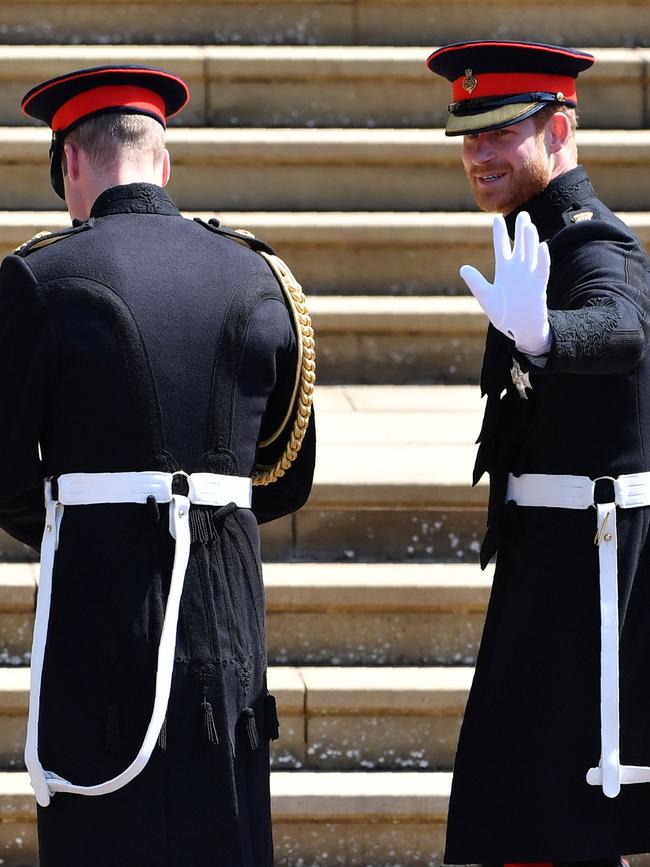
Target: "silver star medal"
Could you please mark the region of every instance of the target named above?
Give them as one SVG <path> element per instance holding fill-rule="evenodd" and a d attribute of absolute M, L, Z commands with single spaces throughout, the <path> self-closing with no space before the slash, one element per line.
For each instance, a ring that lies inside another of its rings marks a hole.
<path fill-rule="evenodd" d="M 526 388 L 532 390 L 532 386 L 530 380 L 529 372 L 523 372 L 517 360 L 513 358 L 513 367 L 510 369 L 512 381 L 522 399 L 528 399 L 526 392 Z"/>

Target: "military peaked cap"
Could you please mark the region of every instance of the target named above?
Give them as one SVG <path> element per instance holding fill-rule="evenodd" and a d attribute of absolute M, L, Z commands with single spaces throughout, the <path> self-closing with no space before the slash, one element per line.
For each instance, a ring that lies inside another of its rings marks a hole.
<path fill-rule="evenodd" d="M 179 112 L 189 102 L 189 89 L 181 78 L 167 71 L 152 67 L 125 65 L 111 65 L 77 70 L 44 82 L 31 89 L 24 97 L 21 104 L 22 112 L 41 121 L 51 127 L 53 133 L 50 151 L 52 185 L 59 196 L 64 199 L 64 190 L 61 163 L 62 147 L 65 136 L 81 123 L 89 118 L 108 113 L 142 114 L 152 117 L 165 127 L 168 119 Z"/>
<path fill-rule="evenodd" d="M 595 58 L 590 54 L 570 48 L 534 43 L 507 41 L 472 41 L 443 46 L 432 53 L 427 61 L 428 69 L 452 82 L 452 100 L 445 132 L 449 136 L 483 132 L 511 125 L 530 117 L 547 105 L 552 103 L 573 107 L 577 105 L 576 80 L 579 74 L 593 65 Z"/>

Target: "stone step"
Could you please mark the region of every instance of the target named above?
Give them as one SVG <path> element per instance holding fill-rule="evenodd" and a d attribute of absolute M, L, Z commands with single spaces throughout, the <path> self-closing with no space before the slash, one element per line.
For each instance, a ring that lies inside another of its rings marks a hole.
<path fill-rule="evenodd" d="M 192 209 L 347 210 L 358 210 L 360 202 L 368 211 L 455 210 L 473 209 L 474 205 L 461 165 L 459 138 L 446 138 L 442 130 L 374 129 L 203 129 L 175 128 L 167 133 L 173 164 L 170 192 L 182 208 Z M 617 209 L 644 210 L 650 200 L 650 130 L 578 130 L 580 158 L 590 172 L 596 189 L 609 206 Z M 47 162 L 49 135 L 47 129 L 2 127 L 0 131 L 0 207 L 12 210 L 28 208 L 47 209 L 61 205 L 48 183 Z"/>
<path fill-rule="evenodd" d="M 142 0 L 136 4 L 128 0 L 76 0 L 63 4 L 50 0 L 23 0 L 19 3 L 0 2 L 1 38 L 8 43 L 159 43 L 319 44 L 407 45 L 466 40 L 469 14 L 471 18 L 473 38 L 512 38 L 566 44 L 612 46 L 650 44 L 650 22 L 644 0 L 625 0 L 617 5 L 600 0 L 579 0 L 571 5 L 535 0 L 514 3 L 508 0 L 453 0 L 401 0 L 397 3 L 386 0 L 216 0 Z"/>
<path fill-rule="evenodd" d="M 352 867 L 441 867 L 444 848 L 445 830 L 452 774 L 441 772 L 300 772 L 276 771 L 271 774 L 271 793 L 274 822 L 275 863 L 280 867 L 318 867 L 331 863 L 344 864 Z M 20 772 L 0 773 L 0 842 L 6 867 L 37 867 L 36 809 L 27 775 Z M 629 858 L 633 867 L 648 867 L 650 859 L 646 854 Z"/>
<path fill-rule="evenodd" d="M 461 722 L 473 674 L 472 668 L 351 668 L 323 667 L 298 669 L 305 684 L 306 712 L 306 749 L 303 767 L 314 770 L 355 770 L 360 768 L 383 770 L 450 770 L 453 765 Z"/>
<path fill-rule="evenodd" d="M 441 665 L 474 664 L 491 583 L 491 572 L 480 574 L 475 564 L 389 563 L 267 563 L 264 568 L 267 604 L 267 637 L 269 662 L 276 665 Z M 0 665 L 23 666 L 29 664 L 32 635 L 36 568 L 33 564 L 9 564 L 0 566 Z"/>
<path fill-rule="evenodd" d="M 318 348 L 318 374 L 320 383 L 390 384 L 435 383 L 474 383 L 478 381 L 484 349 L 487 320 L 474 298 L 432 297 L 329 297 L 313 297 L 310 303 Z"/>
<path fill-rule="evenodd" d="M 177 119 L 172 119 L 172 125 L 220 127 L 439 127 L 445 124 L 449 91 L 448 83 L 429 72 L 424 64 L 433 47 L 333 46 L 180 46 L 56 45 L 34 46 L 0 46 L 0 125 L 27 125 L 35 122 L 19 111 L 21 97 L 36 83 L 78 68 L 121 62 L 167 67 L 182 76 L 191 87 L 192 101 Z M 582 128 L 640 128 L 649 126 L 650 51 L 646 49 L 592 48 L 598 62 L 580 82 L 580 118 Z"/>
<path fill-rule="evenodd" d="M 460 562 L 477 560 L 484 529 L 487 485 L 470 486 L 482 407 L 477 386 L 349 386 L 322 386 L 317 389 L 316 404 L 318 414 L 319 446 L 314 486 L 308 505 L 297 514 L 262 527 L 264 559 L 276 561 L 416 560 Z M 12 545 L 5 545 L 0 536 L 0 552 L 5 559 L 24 559 L 25 553 Z"/>
<path fill-rule="evenodd" d="M 343 863 L 352 867 L 382 867 L 393 863 L 397 852 L 402 866 L 441 865 L 450 781 L 449 773 L 331 772 L 278 772 L 271 773 L 271 790 L 277 867 L 294 867 L 324 864 L 324 854 L 328 863 Z M 36 807 L 27 774 L 23 772 L 0 773 L 0 847 L 5 867 L 37 867 Z"/>
<path fill-rule="evenodd" d="M 269 672 L 269 688 L 278 701 L 281 728 L 280 739 L 272 744 L 272 765 L 277 768 L 324 770 L 367 769 L 448 769 L 452 767 L 460 725 L 473 673 L 470 667 L 362 668 L 321 667 L 271 668 Z M 22 768 L 26 731 L 30 672 L 28 668 L 0 668 L 0 769 Z"/>
<path fill-rule="evenodd" d="M 314 489 L 307 506 L 296 515 L 274 522 L 262 531 L 265 560 L 352 561 L 393 561 L 414 560 L 458 562 L 477 561 L 484 530 L 487 489 L 484 479 L 477 487 L 470 487 L 482 406 L 477 386 L 324 386 L 318 389 L 316 400 L 320 438 Z"/>
<path fill-rule="evenodd" d="M 3 563 L 0 567 L 0 666 L 22 666 L 29 663 L 32 638 L 35 598 L 35 584 L 38 567 L 36 563 L 22 563 Z"/>
<path fill-rule="evenodd" d="M 224 225 L 247 228 L 273 245 L 277 253 L 285 259 L 303 285 L 313 308 L 315 295 L 395 295 L 466 294 L 467 290 L 458 273 L 461 264 L 470 263 L 490 274 L 493 269 L 491 232 L 492 216 L 479 213 L 377 212 L 259 212 L 223 211 L 219 213 Z M 59 211 L 0 211 L 0 255 L 5 255 L 40 230 L 56 231 L 71 225 L 67 215 Z M 650 211 L 619 213 L 650 251 Z M 187 216 L 209 217 L 214 214 L 189 212 Z"/>
<path fill-rule="evenodd" d="M 277 665 L 393 666 L 454 665 L 472 665 L 475 661 L 491 585 L 491 569 L 482 574 L 476 564 L 393 563 L 266 563 L 264 569 L 267 605 L 267 637 L 270 661 Z"/>

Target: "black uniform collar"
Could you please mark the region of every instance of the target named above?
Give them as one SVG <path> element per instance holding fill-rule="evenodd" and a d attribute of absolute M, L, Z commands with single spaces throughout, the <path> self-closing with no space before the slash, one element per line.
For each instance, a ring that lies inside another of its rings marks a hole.
<path fill-rule="evenodd" d="M 583 166 L 579 165 L 550 182 L 546 189 L 516 210 L 507 215 L 505 219 L 510 237 L 513 238 L 516 218 L 520 211 L 527 211 L 538 230 L 541 240 L 547 240 L 563 225 L 562 214 L 572 207 L 581 208 L 585 201 L 596 196 L 586 171 Z"/>
<path fill-rule="evenodd" d="M 126 213 L 149 214 L 180 216 L 180 212 L 175 204 L 164 190 L 159 186 L 148 183 L 134 183 L 112 187 L 106 190 L 98 197 L 92 208 L 90 216 L 93 218 Z"/>

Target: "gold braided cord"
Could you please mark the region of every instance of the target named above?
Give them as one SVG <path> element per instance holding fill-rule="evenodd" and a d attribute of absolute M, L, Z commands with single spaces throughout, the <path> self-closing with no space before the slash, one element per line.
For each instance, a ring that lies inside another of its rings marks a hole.
<path fill-rule="evenodd" d="M 26 241 L 21 244 L 13 250 L 13 254 L 18 254 L 35 241 L 41 239 L 51 236 L 53 233 L 49 231 L 40 231 Z"/>
<path fill-rule="evenodd" d="M 289 438 L 283 453 L 273 467 L 257 467 L 252 479 L 253 485 L 269 485 L 281 478 L 297 458 L 308 427 L 311 415 L 316 374 L 314 331 L 302 288 L 293 275 L 288 267 L 279 257 L 262 252 L 261 254 L 268 262 L 280 284 L 287 299 L 296 328 L 298 351 L 297 376 L 292 399 L 282 425 L 273 436 L 260 445 L 268 445 L 278 437 L 295 412 L 294 420 Z"/>

